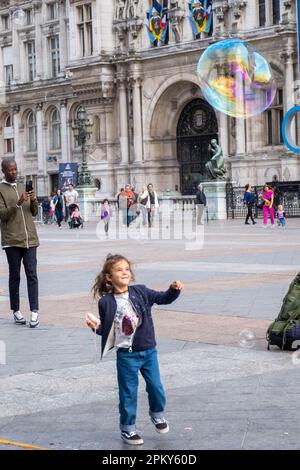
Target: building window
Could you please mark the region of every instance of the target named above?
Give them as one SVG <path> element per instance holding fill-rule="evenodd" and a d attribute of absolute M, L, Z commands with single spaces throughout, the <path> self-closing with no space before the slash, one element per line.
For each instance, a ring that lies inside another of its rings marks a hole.
<path fill-rule="evenodd" d="M 273 24 L 279 24 L 280 20 L 280 0 L 272 0 L 272 10 Z"/>
<path fill-rule="evenodd" d="M 32 152 L 37 150 L 37 132 L 36 119 L 35 114 L 31 111 L 28 115 L 27 119 L 28 139 L 28 151 Z"/>
<path fill-rule="evenodd" d="M 52 76 L 53 78 L 57 77 L 60 71 L 60 59 L 59 40 L 59 36 L 54 36 L 49 39 L 50 43 L 51 66 L 51 70 Z"/>
<path fill-rule="evenodd" d="M 61 126 L 59 113 L 57 109 L 56 109 L 52 112 L 50 122 L 51 120 L 51 140 L 50 138 L 51 144 L 51 149 L 60 149 L 61 147 L 61 134 L 60 132 Z"/>
<path fill-rule="evenodd" d="M 28 9 L 25 11 L 26 15 L 26 24 L 27 26 L 31 25 L 33 21 L 32 20 L 32 10 L 30 9 Z"/>
<path fill-rule="evenodd" d="M 28 71 L 28 79 L 29 81 L 33 81 L 36 75 L 36 61 L 35 46 L 35 42 L 33 41 L 27 43 L 27 51 Z"/>
<path fill-rule="evenodd" d="M 48 15 L 48 19 L 50 20 L 54 20 L 58 18 L 58 3 L 56 2 L 54 2 L 47 5 Z"/>
<path fill-rule="evenodd" d="M 259 0 L 259 25 L 260 27 L 264 27 L 266 23 L 266 9 L 265 0 Z"/>
<path fill-rule="evenodd" d="M 82 57 L 89 56 L 93 54 L 93 43 L 92 20 L 92 8 L 91 4 L 88 4 L 77 7 L 77 22 L 79 38 L 80 42 L 81 54 Z"/>
<path fill-rule="evenodd" d="M 6 14 L 8 15 L 2 15 L 1 17 L 2 29 L 3 31 L 7 31 L 11 29 L 11 20 L 10 15 Z"/>
<path fill-rule="evenodd" d="M 10 87 L 11 82 L 13 79 L 13 63 L 12 46 L 6 46 L 8 47 L 3 47 L 2 51 L 3 53 L 3 60 L 4 72 L 5 84 Z"/>
<path fill-rule="evenodd" d="M 267 145 L 279 145 L 283 143 L 283 140 L 281 128 L 284 115 L 283 112 L 283 89 L 278 89 L 274 100 L 271 106 L 267 111 Z"/>
<path fill-rule="evenodd" d="M 6 119 L 5 123 L 4 134 L 4 150 L 5 154 L 10 153 L 14 153 L 14 138 L 12 137 L 13 133 L 12 123 L 10 114 Z"/>

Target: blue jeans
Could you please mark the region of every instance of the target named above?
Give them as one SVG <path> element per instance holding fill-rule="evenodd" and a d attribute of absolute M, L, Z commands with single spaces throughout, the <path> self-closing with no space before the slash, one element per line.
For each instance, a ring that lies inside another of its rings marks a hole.
<path fill-rule="evenodd" d="M 278 223 L 279 227 L 280 225 L 284 227 L 286 225 L 286 221 L 285 218 L 278 218 L 277 221 L 278 219 Z"/>
<path fill-rule="evenodd" d="M 149 408 L 149 413 L 151 417 L 163 417 L 166 400 L 165 393 L 161 382 L 156 347 L 145 351 L 134 352 L 130 352 L 126 349 L 120 349 L 117 352 L 117 369 L 119 392 L 120 430 L 130 432 L 135 431 L 138 385 L 138 375 L 140 371 L 146 383 L 146 390 L 148 394 Z"/>

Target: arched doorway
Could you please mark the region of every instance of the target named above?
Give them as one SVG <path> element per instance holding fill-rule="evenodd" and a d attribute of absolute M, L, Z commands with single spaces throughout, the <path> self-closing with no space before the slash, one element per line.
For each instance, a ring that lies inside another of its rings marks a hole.
<path fill-rule="evenodd" d="M 205 164 L 211 157 L 208 151 L 208 145 L 213 138 L 218 141 L 218 125 L 216 115 L 212 107 L 204 99 L 194 99 L 185 106 L 180 116 L 177 127 L 177 155 L 180 166 L 180 178 L 181 192 L 183 195 L 194 194 L 198 183 L 207 179 L 205 172 Z"/>

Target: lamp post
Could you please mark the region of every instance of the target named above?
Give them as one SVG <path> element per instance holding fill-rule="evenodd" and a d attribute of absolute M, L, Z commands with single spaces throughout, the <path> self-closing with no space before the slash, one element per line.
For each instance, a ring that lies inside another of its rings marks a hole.
<path fill-rule="evenodd" d="M 76 118 L 72 127 L 74 134 L 76 140 L 81 147 L 82 157 L 81 171 L 79 172 L 79 176 L 78 180 L 79 186 L 83 187 L 87 187 L 91 186 L 91 175 L 88 169 L 86 154 L 86 142 L 90 137 L 92 131 L 91 129 L 92 125 L 89 121 L 86 116 L 86 112 L 85 108 L 81 105 L 78 109 L 76 114 Z"/>

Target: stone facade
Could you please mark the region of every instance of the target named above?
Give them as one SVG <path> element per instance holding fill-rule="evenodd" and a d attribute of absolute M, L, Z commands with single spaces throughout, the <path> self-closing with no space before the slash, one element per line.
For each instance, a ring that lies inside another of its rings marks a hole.
<path fill-rule="evenodd" d="M 200 104 L 202 97 L 196 73 L 196 65 L 201 54 L 212 42 L 230 37 L 239 37 L 246 40 L 270 62 L 279 92 L 270 110 L 247 120 L 234 119 L 215 111 L 218 126 L 217 133 L 232 180 L 238 185 L 247 183 L 260 184 L 275 177 L 279 180 L 300 180 L 300 165 L 280 141 L 280 121 L 283 115 L 297 101 L 294 93 L 297 70 L 295 0 L 280 0 L 280 18 L 275 22 L 271 0 L 266 0 L 265 25 L 260 27 L 259 2 L 255 0 L 213 0 L 213 34 L 201 33 L 201 38 L 195 40 L 189 23 L 188 0 L 163 2 L 168 9 L 169 23 L 168 45 L 151 46 L 144 21 L 151 2 L 147 0 L 73 0 L 61 1 L 45 0 L 0 2 L 0 48 L 0 79 L 2 83 L 0 98 L 0 147 L 2 156 L 14 156 L 18 164 L 21 176 L 35 179 L 39 196 L 47 194 L 57 185 L 58 163 L 63 162 L 81 162 L 81 152 L 75 143 L 72 127 L 78 106 L 83 104 L 94 130 L 88 143 L 88 164 L 93 178 L 101 182 L 101 195 L 114 195 L 127 181 L 138 187 L 151 181 L 158 191 L 177 190 L 188 193 L 197 179 L 202 180 L 200 160 L 206 158 L 201 131 L 201 113 L 190 137 L 195 139 L 195 157 L 178 155 L 178 122 L 190 102 L 197 99 Z M 13 76 L 9 78 L 10 66 L 13 66 Z"/>

